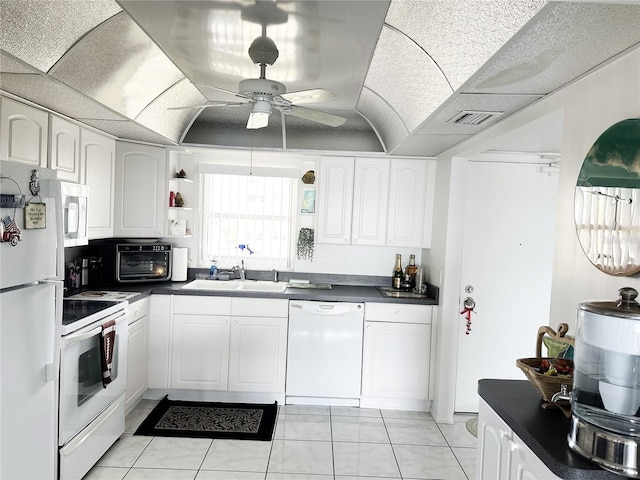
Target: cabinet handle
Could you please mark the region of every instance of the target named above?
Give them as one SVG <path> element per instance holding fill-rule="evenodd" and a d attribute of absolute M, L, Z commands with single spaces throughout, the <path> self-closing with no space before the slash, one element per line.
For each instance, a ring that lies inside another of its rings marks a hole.
<path fill-rule="evenodd" d="M 502 439 L 509 438 L 508 432 L 500 428 L 501 429 L 498 429 L 499 438 Z"/>
<path fill-rule="evenodd" d="M 238 323 L 237 319 L 236 321 L 235 319 L 233 322 L 234 325 L 237 325 Z"/>
<path fill-rule="evenodd" d="M 508 448 L 510 452 L 513 452 L 518 449 L 518 444 L 511 440 L 509 440 L 508 444 Z"/>

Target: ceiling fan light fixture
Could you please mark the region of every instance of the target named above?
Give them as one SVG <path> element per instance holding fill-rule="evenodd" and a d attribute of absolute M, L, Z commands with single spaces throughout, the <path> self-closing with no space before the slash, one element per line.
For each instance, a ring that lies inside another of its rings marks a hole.
<path fill-rule="evenodd" d="M 246 128 L 251 129 L 256 129 L 263 128 L 268 126 L 268 120 L 271 113 L 271 104 L 267 101 L 261 100 L 257 100 L 254 104 L 253 108 L 249 116 Z"/>

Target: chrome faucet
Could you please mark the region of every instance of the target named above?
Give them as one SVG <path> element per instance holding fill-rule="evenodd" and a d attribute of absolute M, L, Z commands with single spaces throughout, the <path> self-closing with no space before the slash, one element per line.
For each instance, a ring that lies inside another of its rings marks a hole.
<path fill-rule="evenodd" d="M 274 275 L 273 280 L 274 282 L 278 282 L 278 274 L 279 272 L 275 269 L 272 270 L 272 271 Z"/>
<path fill-rule="evenodd" d="M 240 266 L 237 265 L 233 266 L 232 270 L 235 271 L 239 272 L 240 278 L 240 280 L 245 280 L 246 278 L 246 272 L 244 264 L 244 260 L 241 260 L 241 266 Z"/>
<path fill-rule="evenodd" d="M 551 398 L 551 403 L 555 403 L 560 400 L 570 401 L 571 397 L 568 391 L 567 385 L 563 384 L 561 384 L 561 390 L 553 395 Z"/>

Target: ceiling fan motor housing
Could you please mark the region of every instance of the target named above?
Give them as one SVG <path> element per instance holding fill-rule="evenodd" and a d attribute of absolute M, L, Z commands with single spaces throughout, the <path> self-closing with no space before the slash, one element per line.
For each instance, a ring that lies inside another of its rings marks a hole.
<path fill-rule="evenodd" d="M 274 41 L 270 38 L 266 36 L 260 36 L 255 39 L 250 46 L 248 52 L 253 63 L 261 65 L 273 65 L 279 56 L 279 52 Z"/>
<path fill-rule="evenodd" d="M 286 88 L 284 84 L 273 80 L 265 79 L 244 79 L 239 82 L 239 93 L 249 97 L 262 95 L 271 96 L 278 96 L 286 93 Z"/>

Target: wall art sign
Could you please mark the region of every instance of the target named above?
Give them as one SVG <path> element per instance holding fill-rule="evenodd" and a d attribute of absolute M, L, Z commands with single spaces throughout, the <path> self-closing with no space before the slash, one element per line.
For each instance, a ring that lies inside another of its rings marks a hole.
<path fill-rule="evenodd" d="M 42 203 L 26 203 L 24 211 L 24 218 L 25 216 L 24 227 L 26 229 L 46 229 L 46 204 Z"/>

